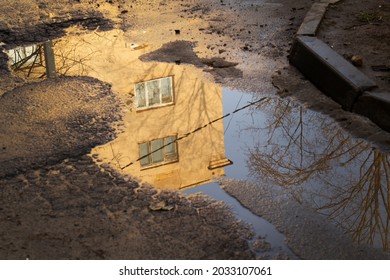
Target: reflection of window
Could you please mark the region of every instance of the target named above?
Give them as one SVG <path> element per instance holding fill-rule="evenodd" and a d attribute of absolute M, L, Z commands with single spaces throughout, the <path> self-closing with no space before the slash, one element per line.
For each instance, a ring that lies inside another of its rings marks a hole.
<path fill-rule="evenodd" d="M 139 144 L 140 154 L 140 162 L 142 167 L 145 167 L 153 165 L 177 161 L 177 148 L 176 135 L 168 137 L 157 139 L 147 142 Z"/>
<path fill-rule="evenodd" d="M 136 107 L 139 109 L 154 107 L 160 106 L 173 103 L 172 77 L 167 77 L 165 78 L 157 79 L 149 81 L 139 83 L 135 84 Z"/>
<path fill-rule="evenodd" d="M 16 48 L 8 51 L 8 55 L 10 59 L 12 66 L 18 67 L 18 68 L 22 66 L 29 66 L 34 64 L 38 64 L 42 62 L 41 51 L 42 46 L 40 45 L 30 45 L 32 46 L 18 47 Z"/>

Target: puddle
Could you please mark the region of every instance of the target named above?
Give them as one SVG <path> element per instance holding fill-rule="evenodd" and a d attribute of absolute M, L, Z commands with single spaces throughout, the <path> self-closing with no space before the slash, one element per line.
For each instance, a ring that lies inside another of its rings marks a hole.
<path fill-rule="evenodd" d="M 210 66 L 200 69 L 193 66 L 154 62 L 142 62 L 139 57 L 153 50 L 153 46 L 144 45 L 140 47 L 135 43 L 128 40 L 121 31 L 114 30 L 109 32 L 70 36 L 48 43 L 9 50 L 11 68 L 24 78 L 31 79 L 68 75 L 82 75 L 91 76 L 112 84 L 113 89 L 121 96 L 125 105 L 124 127 L 117 139 L 105 145 L 97 147 L 92 151 L 93 156 L 101 166 L 109 165 L 124 173 L 163 189 L 187 189 L 192 187 L 194 192 L 201 191 L 232 206 L 237 216 L 253 226 L 257 235 L 271 244 L 272 250 L 266 253 L 271 257 L 276 257 L 279 253 L 295 258 L 284 244 L 283 237 L 274 227 L 263 219 L 252 214 L 227 194 L 216 184 L 208 184 L 216 178 L 225 176 L 225 169 L 230 177 L 243 179 L 247 178 L 245 158 L 236 138 L 237 122 L 245 119 L 244 110 L 233 112 L 248 105 L 250 95 L 228 92 L 205 78 L 205 70 L 210 71 Z M 225 154 L 225 145 L 229 145 L 229 155 L 234 161 L 233 168 L 225 168 L 233 163 Z"/>
<path fill-rule="evenodd" d="M 288 191 L 293 199 L 302 204 L 310 205 L 314 210 L 326 216 L 335 224 L 351 237 L 355 242 L 369 245 L 386 251 L 389 247 L 389 218 L 390 156 L 372 147 L 369 143 L 352 137 L 342 129 L 331 119 L 325 116 L 306 109 L 288 100 L 283 100 L 274 98 L 260 104 L 259 110 L 264 117 L 256 117 L 251 124 L 243 127 L 241 137 L 257 139 L 248 151 L 248 164 L 250 173 L 254 180 L 262 185 L 280 187 Z M 251 137 L 244 137 L 247 132 Z"/>
<path fill-rule="evenodd" d="M 225 173 L 227 177 L 236 179 L 245 180 L 249 180 L 249 172 L 247 160 L 248 158 L 248 150 L 257 143 L 257 139 L 247 129 L 253 122 L 255 118 L 264 120 L 265 116 L 261 111 L 256 111 L 246 108 L 228 116 L 224 120 L 224 131 L 226 155 L 234 164 L 225 167 Z M 229 205 L 238 218 L 244 221 L 252 226 L 255 233 L 254 239 L 250 241 L 250 245 L 259 237 L 271 245 L 271 250 L 266 252 L 257 252 L 252 248 L 259 257 L 277 258 L 281 256 L 286 256 L 290 259 L 298 259 L 285 243 L 285 236 L 278 231 L 273 225 L 264 219 L 254 214 L 240 204 L 237 200 L 226 193 L 217 182 L 204 185 L 182 191 L 188 194 L 201 192 L 215 199 L 224 201 L 228 205 Z M 223 104 L 224 114 L 228 114 L 237 110 L 251 103 L 265 98 L 258 96 L 256 100 L 252 94 L 227 89 L 223 89 Z M 261 101 L 255 104 L 261 104 Z"/>
<path fill-rule="evenodd" d="M 248 150 L 257 143 L 257 139 L 251 134 L 247 130 L 254 120 L 254 118 L 259 119 L 264 119 L 265 115 L 260 111 L 253 111 L 250 107 L 246 110 L 242 110 L 232 115 L 225 119 L 225 140 L 226 152 L 228 156 L 233 162 L 234 164 L 225 168 L 226 174 L 229 178 L 247 180 L 249 176 L 248 164 L 247 160 L 248 156 Z M 233 112 L 239 108 L 254 101 L 256 101 L 253 95 L 243 92 L 228 89 L 224 89 L 223 96 L 224 112 Z M 265 97 L 257 97 L 257 101 L 263 98 Z M 266 100 L 256 103 L 260 104 Z"/>
<path fill-rule="evenodd" d="M 215 184 L 209 184 L 216 178 L 226 176 L 230 178 L 255 180 L 261 184 L 289 189 L 292 197 L 302 203 L 307 203 L 317 211 L 327 216 L 357 241 L 387 250 L 389 245 L 389 220 L 390 156 L 372 148 L 370 144 L 352 138 L 327 117 L 304 108 L 287 99 L 268 98 L 234 114 L 225 115 L 263 97 L 224 89 L 208 80 L 207 65 L 203 68 L 188 65 L 141 61 L 138 57 L 156 50 L 160 46 L 146 45 L 140 47 L 124 35 L 123 31 L 114 30 L 106 32 L 70 35 L 52 42 L 9 51 L 11 68 L 25 78 L 40 78 L 67 75 L 81 75 L 90 76 L 111 84 L 122 100 L 124 108 L 124 125 L 117 139 L 92 151 L 92 155 L 101 166 L 107 165 L 159 188 L 175 190 L 193 188 L 185 193 L 201 191 L 230 205 L 239 218 L 253 225 L 257 235 L 264 237 L 273 249 L 268 253 L 272 257 L 280 252 L 294 258 L 290 250 L 285 246 L 283 236 L 270 224 L 244 208 Z"/>
<path fill-rule="evenodd" d="M 250 211 L 242 206 L 237 200 L 229 195 L 222 189 L 218 183 L 211 183 L 205 185 L 182 191 L 187 194 L 195 194 L 193 193 L 201 192 L 215 199 L 224 201 L 231 209 L 238 219 L 244 221 L 252 227 L 255 235 L 253 239 L 249 241 L 249 243 L 253 251 L 261 258 L 277 258 L 286 257 L 289 259 L 298 259 L 295 255 L 285 244 L 285 236 L 278 231 L 273 225 L 262 218 L 254 214 Z M 271 245 L 270 249 L 260 250 L 256 249 L 253 244 L 259 239 Z"/>

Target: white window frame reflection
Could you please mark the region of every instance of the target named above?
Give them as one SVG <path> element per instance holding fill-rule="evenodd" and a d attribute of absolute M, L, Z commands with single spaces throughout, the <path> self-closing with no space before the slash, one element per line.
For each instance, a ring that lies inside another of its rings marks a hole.
<path fill-rule="evenodd" d="M 142 110 L 170 105 L 174 103 L 173 84 L 173 76 L 166 77 L 137 83 L 134 86 L 135 97 L 136 99 L 135 106 L 136 104 L 136 110 Z"/>
<path fill-rule="evenodd" d="M 141 169 L 158 166 L 170 163 L 177 162 L 178 160 L 178 153 L 177 136 L 173 135 L 162 138 L 155 139 L 147 142 L 139 143 L 139 152 Z"/>
<path fill-rule="evenodd" d="M 15 65 L 19 64 L 23 61 L 24 66 L 30 66 L 36 64 L 42 63 L 42 56 L 40 50 L 42 46 L 35 44 L 33 45 L 26 46 L 20 47 L 16 47 L 15 49 L 9 50 L 7 52 L 10 59 L 10 63 L 11 65 Z"/>

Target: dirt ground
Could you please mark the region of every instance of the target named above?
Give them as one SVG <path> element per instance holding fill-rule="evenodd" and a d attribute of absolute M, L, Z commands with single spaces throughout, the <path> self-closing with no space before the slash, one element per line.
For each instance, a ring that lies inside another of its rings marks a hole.
<path fill-rule="evenodd" d="M 319 38 L 326 42 L 335 49 L 338 53 L 351 60 L 353 56 L 360 56 L 362 59 L 362 65 L 356 65 L 360 70 L 376 82 L 379 90 L 390 92 L 390 6 L 388 1 L 383 0 L 367 1 L 363 4 L 359 1 L 355 0 L 342 1 L 338 4 L 333 6 L 328 10 L 319 30 Z"/>
<path fill-rule="evenodd" d="M 121 110 L 124 106 L 107 85 L 87 77 L 59 78 L 52 80 L 30 82 L 15 76 L 8 69 L 5 55 L 1 51 L 0 56 L 0 167 L 0 259 L 244 259 L 255 258 L 244 239 L 251 234 L 224 206 L 200 196 L 188 197 L 175 193 L 160 193 L 149 186 L 141 186 L 133 179 L 115 174 L 108 168 L 98 167 L 87 153 L 90 148 L 108 141 L 120 132 Z M 211 66 L 213 77 L 221 85 L 247 91 L 272 94 L 279 90 L 279 94 L 299 99 L 309 107 L 329 114 L 354 133 L 385 147 L 389 144 L 388 135 L 365 119 L 345 112 L 314 88 L 288 64 L 287 56 L 297 30 L 312 2 L 308 0 L 289 1 L 221 0 L 177 1 L 75 0 L 58 1 L 22 0 L 14 1 L 0 0 L 0 48 L 9 49 L 16 46 L 40 42 L 63 36 L 66 28 L 77 24 L 88 30 L 107 30 L 114 27 L 121 29 L 138 44 L 152 44 L 159 48 L 173 41 L 190 42 L 197 58 L 202 58 L 204 63 L 218 57 L 222 61 L 237 64 L 231 72 Z M 363 1 L 344 0 L 330 9 L 319 34 L 342 52 L 362 55 L 369 75 L 375 74 L 368 67 L 388 60 L 388 41 L 386 47 L 378 47 L 388 35 L 388 8 L 383 1 L 371 1 L 369 5 Z M 360 25 L 356 21 L 355 12 L 375 10 L 380 4 L 381 20 Z M 360 40 L 373 43 L 378 50 L 356 50 L 351 46 L 361 46 Z M 193 63 L 174 52 L 171 62 Z M 152 211 L 149 207 L 160 202 L 170 210 Z M 365 35 L 354 40 L 354 25 Z M 388 85 L 388 80 L 379 78 L 378 83 L 385 89 Z M 384 30 L 380 38 L 371 28 Z M 354 13 L 350 13 L 349 4 L 353 4 Z"/>
<path fill-rule="evenodd" d="M 237 222 L 225 206 L 200 196 L 187 197 L 171 192 L 157 194 L 153 188 L 145 186 L 141 187 L 133 180 L 116 175 L 107 170 L 101 170 L 87 155 L 63 160 L 57 164 L 34 170 L 9 178 L 0 178 L 1 196 L 0 259 L 182 259 L 248 259 L 253 257 L 244 238 L 250 231 L 244 231 L 241 224 Z M 150 205 L 162 202 L 169 206 L 166 211 L 150 211 Z"/>
<path fill-rule="evenodd" d="M 388 65 L 390 50 L 390 38 L 389 34 L 390 16 L 389 2 L 381 0 L 366 1 L 342 0 L 335 4 L 330 5 L 318 31 L 318 37 L 328 44 L 347 59 L 351 61 L 353 56 L 361 56 L 363 65 L 357 67 L 378 85 L 377 91 L 390 91 L 389 72 Z M 356 137 L 365 139 L 378 148 L 389 151 L 389 133 L 383 131 L 366 118 L 342 110 L 340 106 L 325 96 L 320 92 L 293 67 L 288 66 L 273 74 L 272 81 L 278 90 L 278 94 L 283 97 L 291 97 L 300 101 L 307 107 L 330 116 L 338 122 L 343 128 Z"/>

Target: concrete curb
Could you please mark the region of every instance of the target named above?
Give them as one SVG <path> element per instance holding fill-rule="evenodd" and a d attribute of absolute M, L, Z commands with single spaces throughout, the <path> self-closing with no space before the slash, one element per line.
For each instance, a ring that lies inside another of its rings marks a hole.
<path fill-rule="evenodd" d="M 290 63 L 300 70 L 307 78 L 323 92 L 341 105 L 346 110 L 360 114 L 369 118 L 380 127 L 385 130 L 390 132 L 390 93 L 384 92 L 370 92 L 377 87 L 375 83 L 358 69 L 324 42 L 316 37 L 317 31 L 326 12 L 329 4 L 335 4 L 341 0 L 320 0 L 319 2 L 313 3 L 311 7 L 297 32 L 289 57 Z"/>
<path fill-rule="evenodd" d="M 366 116 L 383 129 L 390 132 L 390 93 L 386 92 L 366 92 L 361 95 L 354 105 L 353 112 Z"/>
<path fill-rule="evenodd" d="M 300 27 L 296 35 L 300 35 L 315 36 L 319 27 L 320 24 L 326 12 L 329 3 L 324 3 L 320 2 L 318 3 L 314 3 L 306 15 L 303 22 Z"/>
<path fill-rule="evenodd" d="M 297 36 L 295 43 L 291 51 L 290 57 L 290 61 L 323 92 L 342 105 L 343 109 L 352 111 L 354 103 L 364 91 L 374 89 L 377 85 L 326 44 L 315 37 L 305 36 Z"/>

